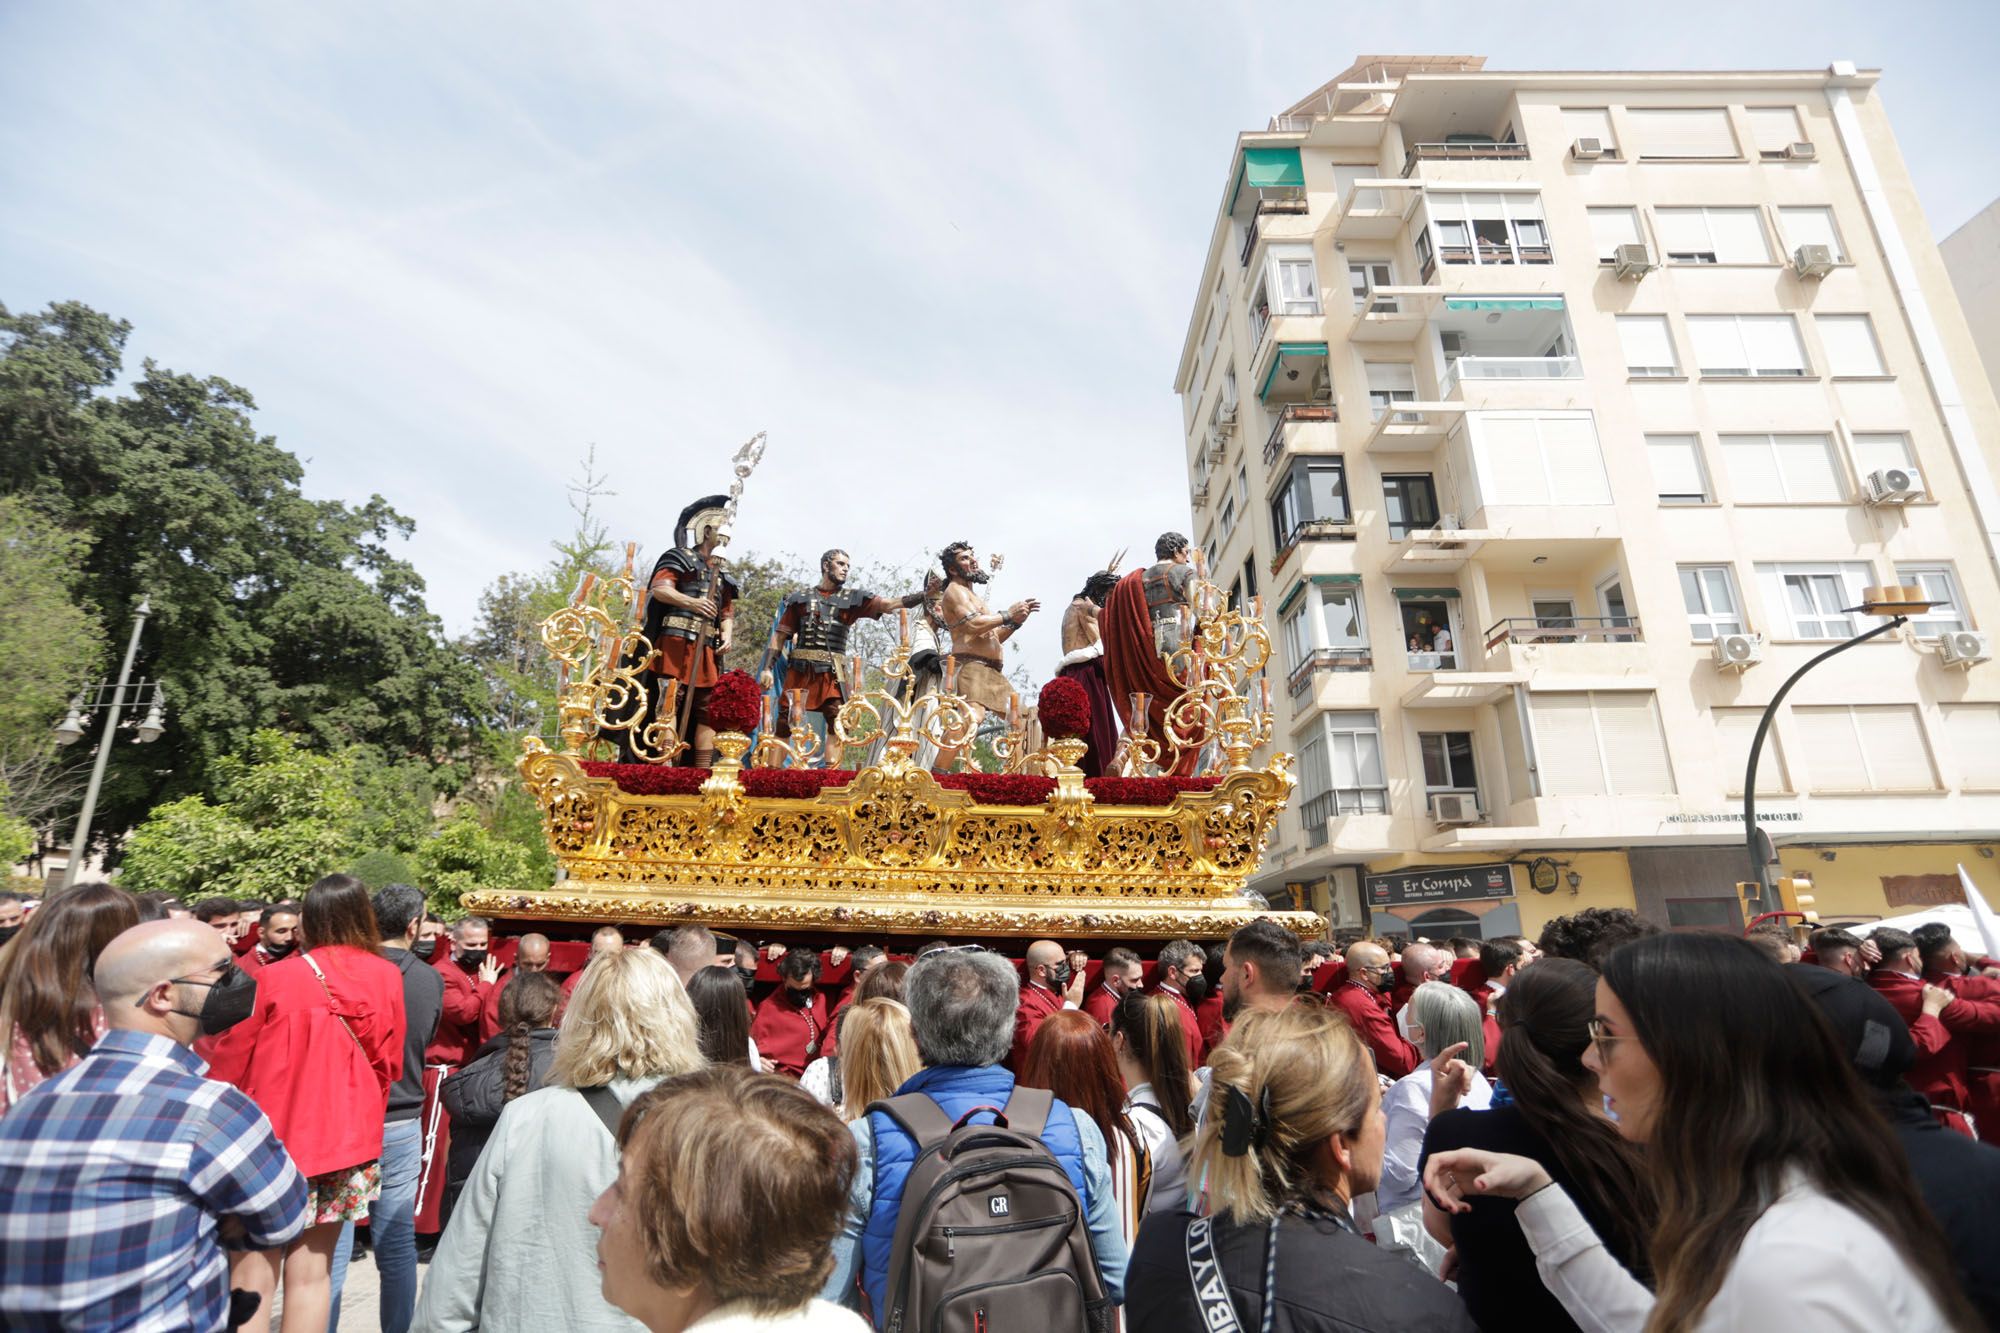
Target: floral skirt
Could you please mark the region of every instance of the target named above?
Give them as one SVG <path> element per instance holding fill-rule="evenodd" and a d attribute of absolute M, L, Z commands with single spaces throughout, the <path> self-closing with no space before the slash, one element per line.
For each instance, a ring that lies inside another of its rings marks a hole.
<path fill-rule="evenodd" d="M 379 1160 L 356 1167 L 341 1169 L 308 1178 L 307 1226 L 369 1219 L 369 1204 L 381 1194 L 381 1174 Z"/>

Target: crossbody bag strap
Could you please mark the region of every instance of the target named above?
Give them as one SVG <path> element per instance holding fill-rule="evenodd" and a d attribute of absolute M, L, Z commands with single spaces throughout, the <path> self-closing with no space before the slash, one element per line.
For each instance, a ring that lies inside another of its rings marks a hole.
<path fill-rule="evenodd" d="M 575 1089 L 598 1118 L 615 1142 L 618 1135 L 625 1108 L 608 1086 L 599 1085 L 594 1087 Z"/>
<path fill-rule="evenodd" d="M 311 952 L 301 955 L 315 974 L 328 1000 L 330 1010 L 361 1052 L 366 1056 L 366 1050 L 344 1016 L 339 1011 L 324 973 L 317 960 L 312 957 Z"/>
<path fill-rule="evenodd" d="M 1243 1333 L 1243 1327 L 1231 1300 L 1215 1245 L 1212 1217 L 1200 1217 L 1192 1221 L 1186 1233 L 1185 1248 L 1189 1279 L 1199 1315 L 1196 1326 L 1210 1333 Z"/>

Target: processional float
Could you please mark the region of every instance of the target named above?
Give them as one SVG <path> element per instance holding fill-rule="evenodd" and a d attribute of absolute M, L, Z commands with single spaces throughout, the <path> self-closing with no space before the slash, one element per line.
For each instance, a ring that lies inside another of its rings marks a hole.
<path fill-rule="evenodd" d="M 1278 752 L 1257 768 L 1251 754 L 1270 742 L 1269 639 L 1256 608 L 1232 610 L 1205 575 L 1197 578 L 1184 615 L 1185 636 L 1166 666 L 1181 692 L 1167 708 L 1161 735 L 1147 734 L 1148 699 L 1137 695 L 1109 777 L 1088 779 L 1077 766 L 1086 742 L 1068 734 L 1043 740 L 1016 715 L 988 743 L 988 772 L 977 765 L 976 709 L 953 691 L 956 664 L 947 657 L 941 689 L 914 694 L 908 619 L 872 686 L 859 656 L 847 660 L 847 700 L 824 739 L 802 726 L 778 740 L 769 703 L 729 701 L 721 684 L 709 701 L 718 758 L 712 769 L 672 767 L 684 747 L 671 697 L 641 708 L 651 644 L 637 630 L 645 590 L 634 581 L 629 551 L 624 574 L 585 579 L 570 603 L 540 626 L 542 640 L 559 664 L 559 752 L 530 737 L 518 765 L 562 874 L 547 890 L 473 890 L 462 897 L 466 910 L 513 920 L 680 924 L 808 938 L 832 935 L 1153 940 L 1220 938 L 1251 919 L 1271 916 L 1303 936 L 1318 936 L 1325 924 L 1314 912 L 1275 911 L 1244 892 L 1294 786 L 1292 755 Z M 934 775 L 917 761 L 925 750 L 964 754 L 967 771 Z M 1192 777 L 1169 776 L 1189 752 L 1200 755 Z M 622 744 L 640 763 L 612 762 Z"/>

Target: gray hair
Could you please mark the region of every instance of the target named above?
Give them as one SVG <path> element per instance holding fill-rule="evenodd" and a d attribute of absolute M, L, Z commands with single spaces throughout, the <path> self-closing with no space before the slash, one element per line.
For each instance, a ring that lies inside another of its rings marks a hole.
<path fill-rule="evenodd" d="M 1189 940 L 1182 939 L 1173 941 L 1162 947 L 1157 957 L 1158 966 L 1163 969 L 1184 967 L 1190 960 L 1199 957 L 1205 959 L 1205 953 L 1201 948 Z"/>
<path fill-rule="evenodd" d="M 912 964 L 904 980 L 904 1003 L 909 1008 L 918 1054 L 927 1068 L 997 1065 L 1008 1055 L 1012 1042 L 1015 1011 L 1019 1002 L 1020 980 L 1012 965 L 999 955 L 985 951 L 942 949 L 925 955 Z"/>
<path fill-rule="evenodd" d="M 470 915 L 462 918 L 452 926 L 450 932 L 454 940 L 462 938 L 464 932 L 470 929 L 490 929 L 490 922 L 482 917 Z"/>
<path fill-rule="evenodd" d="M 1460 1042 L 1467 1043 L 1459 1058 L 1476 1070 L 1485 1063 L 1484 1035 L 1479 1002 L 1468 992 L 1448 982 L 1432 980 L 1418 987 L 1409 1002 L 1411 1024 L 1423 1027 L 1423 1039 L 1419 1044 L 1426 1060 L 1435 1059 L 1438 1053 Z"/>

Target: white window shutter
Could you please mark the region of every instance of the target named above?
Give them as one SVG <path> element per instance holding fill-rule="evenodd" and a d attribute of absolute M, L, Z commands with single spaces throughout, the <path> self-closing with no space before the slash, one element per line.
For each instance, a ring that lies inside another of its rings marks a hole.
<path fill-rule="evenodd" d="M 1785 499 L 1784 484 L 1768 436 L 1722 436 L 1719 442 L 1731 484 L 1733 499 L 1739 503 L 1777 502 Z"/>
<path fill-rule="evenodd" d="M 1738 320 L 1741 336 L 1752 367 L 1759 373 L 1778 371 L 1805 371 L 1806 363 L 1794 316 L 1786 315 L 1741 316 Z"/>
<path fill-rule="evenodd" d="M 1815 435 L 1775 436 L 1773 448 L 1786 499 L 1795 502 L 1837 502 L 1846 498 L 1834 461 L 1828 437 Z"/>
<path fill-rule="evenodd" d="M 1587 211 L 1597 257 L 1607 259 L 1613 256 L 1618 245 L 1640 243 L 1642 239 L 1635 209 L 1619 207 L 1615 208 L 1592 208 Z"/>
<path fill-rule="evenodd" d="M 1799 737 L 1810 789 L 1815 792 L 1859 792 L 1870 790 L 1869 774 L 1851 711 L 1847 706 L 1799 707 L 1793 710 L 1795 729 Z"/>
<path fill-rule="evenodd" d="M 1696 437 L 1690 435 L 1648 436 L 1646 442 L 1658 494 L 1685 496 L 1706 495 L 1706 483 L 1700 463 Z"/>
<path fill-rule="evenodd" d="M 1677 368 L 1678 364 L 1666 317 L 1662 315 L 1625 315 L 1616 317 L 1616 325 L 1628 368 Z"/>
<path fill-rule="evenodd" d="M 1917 709 L 1914 705 L 1859 705 L 1853 709 L 1873 789 L 1898 791 L 1935 790 L 1938 785 Z"/>
<path fill-rule="evenodd" d="M 1791 144 L 1803 140 L 1798 113 L 1794 106 L 1777 107 L 1752 107 L 1746 109 L 1746 115 L 1755 149 L 1761 154 L 1782 154 Z"/>
<path fill-rule="evenodd" d="M 1498 505 L 1542 505 L 1550 503 L 1541 453 L 1539 434 L 1532 418 L 1484 416 L 1479 423 L 1482 487 L 1486 503 Z"/>
<path fill-rule="evenodd" d="M 1608 794 L 1592 713 L 1589 693 L 1538 693 L 1531 696 L 1535 752 L 1544 796 L 1594 796 Z"/>
<path fill-rule="evenodd" d="M 1627 123 L 1633 129 L 1638 142 L 1638 156 L 1652 158 L 1731 158 L 1738 155 L 1726 108 L 1627 108 Z"/>
<path fill-rule="evenodd" d="M 1654 695 L 1646 692 L 1597 692 L 1590 696 L 1610 772 L 1611 794 L 1620 796 L 1672 794 L 1676 790 Z"/>
<path fill-rule="evenodd" d="M 1818 206 L 1784 207 L 1779 210 L 1780 224 L 1788 254 L 1795 253 L 1798 247 L 1805 245 L 1826 245 L 1838 260 L 1844 261 L 1846 257 L 1841 247 L 1830 208 Z"/>
<path fill-rule="evenodd" d="M 1764 710 L 1758 708 L 1717 708 L 1712 711 L 1716 738 L 1716 752 L 1723 769 L 1726 794 L 1741 796 L 1751 741 Z M 1757 779 L 1758 796 L 1787 795 L 1792 789 L 1775 725 L 1766 736 L 1760 758 Z"/>
<path fill-rule="evenodd" d="M 1367 362 L 1365 366 L 1368 388 L 1372 391 L 1392 392 L 1397 391 L 1415 392 L 1414 366 L 1408 363 L 1396 362 Z"/>
<path fill-rule="evenodd" d="M 1772 257 L 1758 209 L 1753 208 L 1718 208 L 1706 210 L 1707 224 L 1720 263 L 1769 263 Z"/>
<path fill-rule="evenodd" d="M 1828 363 L 1828 373 L 1835 376 L 1877 376 L 1886 372 L 1869 316 L 1865 314 L 1817 315 L 1816 323 Z"/>
<path fill-rule="evenodd" d="M 1563 108 L 1561 112 L 1565 137 L 1572 143 L 1581 138 L 1596 138 L 1609 149 L 1615 149 L 1615 145 L 1608 108 Z"/>
<path fill-rule="evenodd" d="M 1857 433 L 1853 438 L 1853 454 L 1857 472 L 1864 480 L 1869 473 L 1883 469 L 1900 468 L 1906 469 L 1912 467 L 1907 437 L 1898 433 Z"/>
<path fill-rule="evenodd" d="M 1575 416 L 1543 417 L 1538 422 L 1542 457 L 1548 478 L 1549 503 L 1556 505 L 1609 505 L 1611 496 L 1593 420 L 1587 413 Z"/>
<path fill-rule="evenodd" d="M 1707 251 L 1713 248 L 1703 211 L 1698 208 L 1662 208 L 1655 209 L 1654 221 L 1662 251 L 1669 254 Z"/>
<path fill-rule="evenodd" d="M 1955 766 L 1960 787 L 1965 790 L 2000 791 L 2000 707 L 1993 704 L 1948 705 L 1944 710 L 1944 735 Z"/>
<path fill-rule="evenodd" d="M 1703 374 L 1740 374 L 1749 372 L 1752 364 L 1736 319 L 1731 316 L 1689 315 L 1686 320 L 1695 355 L 1695 367 Z"/>

